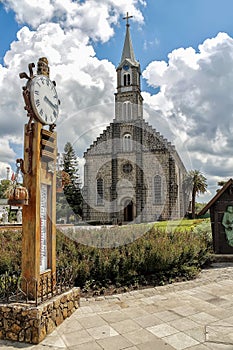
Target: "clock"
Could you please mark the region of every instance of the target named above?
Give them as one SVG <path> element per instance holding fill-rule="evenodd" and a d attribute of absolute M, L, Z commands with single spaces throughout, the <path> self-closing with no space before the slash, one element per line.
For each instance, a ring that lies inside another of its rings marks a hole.
<path fill-rule="evenodd" d="M 123 68 L 124 70 L 128 71 L 129 69 L 129 65 L 124 65 Z"/>
<path fill-rule="evenodd" d="M 55 86 L 55 83 L 50 80 L 47 76 L 43 75 L 37 75 L 29 81 L 30 100 L 33 111 L 37 120 L 45 125 L 51 125 L 55 123 L 58 117 L 59 107 L 60 101 L 59 101 Z"/>

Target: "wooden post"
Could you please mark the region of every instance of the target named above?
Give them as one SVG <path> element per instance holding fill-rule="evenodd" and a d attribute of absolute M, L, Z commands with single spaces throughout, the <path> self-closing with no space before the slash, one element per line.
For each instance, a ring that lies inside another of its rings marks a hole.
<path fill-rule="evenodd" d="M 56 153 L 57 149 L 56 138 L 56 133 L 43 129 L 41 123 L 37 122 L 25 126 L 24 157 L 24 166 L 25 170 L 24 181 L 24 186 L 28 189 L 29 195 L 29 201 L 28 205 L 23 207 L 23 220 L 22 225 L 23 229 L 22 246 L 22 275 L 23 281 L 22 286 L 25 292 L 27 290 L 32 298 L 41 297 L 43 293 L 43 282 L 46 278 L 47 283 L 46 288 L 46 293 L 50 293 L 56 281 Z"/>

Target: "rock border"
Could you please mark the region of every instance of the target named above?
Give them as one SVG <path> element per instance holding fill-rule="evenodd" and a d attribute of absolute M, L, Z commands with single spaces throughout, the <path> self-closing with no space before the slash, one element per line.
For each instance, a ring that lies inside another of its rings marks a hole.
<path fill-rule="evenodd" d="M 70 290 L 62 294 L 51 299 L 40 305 L 36 306 L 28 304 L 17 303 L 7 304 L 0 304 L 0 339 L 36 344 L 40 343 L 46 336 L 46 335 L 50 333 L 75 311 L 80 307 L 80 287 L 75 287 Z"/>

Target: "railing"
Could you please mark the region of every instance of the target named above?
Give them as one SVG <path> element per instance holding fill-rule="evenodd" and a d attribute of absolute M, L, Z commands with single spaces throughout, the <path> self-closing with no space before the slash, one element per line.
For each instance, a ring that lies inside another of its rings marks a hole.
<path fill-rule="evenodd" d="M 71 289 L 74 285 L 74 274 L 72 268 L 65 268 L 61 269 L 56 269 L 56 277 L 50 273 L 41 275 L 39 280 L 33 279 L 29 280 L 25 278 L 19 273 L 5 273 L 4 275 L 0 275 L 0 303 L 11 303 L 15 302 L 20 303 L 29 303 L 37 306 L 38 305 L 55 296 L 61 294 L 66 291 Z"/>

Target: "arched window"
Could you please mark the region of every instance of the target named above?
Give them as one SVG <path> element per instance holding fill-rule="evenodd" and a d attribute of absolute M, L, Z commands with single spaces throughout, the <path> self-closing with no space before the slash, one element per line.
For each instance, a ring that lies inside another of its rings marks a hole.
<path fill-rule="evenodd" d="M 122 105 L 122 113 L 123 119 L 124 121 L 128 121 L 132 119 L 132 103 L 129 101 L 125 101 Z"/>
<path fill-rule="evenodd" d="M 128 152 L 132 151 L 133 146 L 132 143 L 132 137 L 130 133 L 126 133 L 125 135 L 124 133 L 123 140 L 123 150 L 124 152 Z"/>
<path fill-rule="evenodd" d="M 154 178 L 154 203 L 157 205 L 161 205 L 162 203 L 162 179 L 160 175 L 156 175 Z"/>
<path fill-rule="evenodd" d="M 129 86 L 130 84 L 130 74 L 128 73 L 126 74 L 124 74 L 124 86 Z"/>
<path fill-rule="evenodd" d="M 97 205 L 103 205 L 104 203 L 104 182 L 102 178 L 98 178 L 96 183 L 97 195 L 97 202 L 96 200 Z"/>

